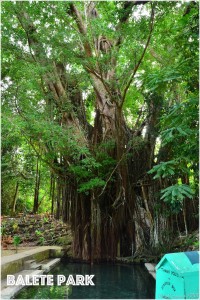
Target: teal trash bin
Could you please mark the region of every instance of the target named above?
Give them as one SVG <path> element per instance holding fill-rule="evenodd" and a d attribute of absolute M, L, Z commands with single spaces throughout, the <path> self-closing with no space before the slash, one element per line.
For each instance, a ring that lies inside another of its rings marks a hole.
<path fill-rule="evenodd" d="M 156 299 L 199 299 L 199 251 L 193 251 L 189 252 L 175 253 L 166 254 L 161 260 L 156 267 Z"/>

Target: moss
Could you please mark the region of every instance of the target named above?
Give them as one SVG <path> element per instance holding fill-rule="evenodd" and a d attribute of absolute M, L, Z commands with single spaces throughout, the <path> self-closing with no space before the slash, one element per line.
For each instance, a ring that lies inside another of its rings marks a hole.
<path fill-rule="evenodd" d="M 13 274 L 18 272 L 22 270 L 23 270 L 23 260 L 21 259 L 16 261 L 15 261 L 11 263 L 8 263 L 2 266 L 1 267 L 1 277 L 2 279 L 7 278 L 5 277 L 9 274 Z"/>
<path fill-rule="evenodd" d="M 59 249 L 51 249 L 50 252 L 50 257 L 53 258 L 61 258 L 65 255 L 64 254 L 61 248 Z"/>
<path fill-rule="evenodd" d="M 50 256 L 50 249 L 48 249 L 28 256 L 22 257 L 22 258 L 12 262 L 2 265 L 1 269 L 1 273 L 2 279 L 7 278 L 5 277 L 9 274 L 13 274 L 22 271 L 24 268 L 24 264 L 27 259 L 33 259 L 39 262 L 43 260 L 48 259 Z M 59 256 L 53 256 L 56 257 L 61 257 Z M 62 251 L 60 250 L 59 250 L 60 252 Z M 58 253 L 54 254 L 57 255 L 57 254 Z"/>
<path fill-rule="evenodd" d="M 66 235 L 64 236 L 58 237 L 56 240 L 56 245 L 62 245 L 60 246 L 65 245 L 70 245 L 72 243 L 72 239 L 71 235 Z"/>
<path fill-rule="evenodd" d="M 35 260 L 40 261 L 41 261 L 50 257 L 50 250 L 47 250 L 40 252 L 32 255 Z"/>

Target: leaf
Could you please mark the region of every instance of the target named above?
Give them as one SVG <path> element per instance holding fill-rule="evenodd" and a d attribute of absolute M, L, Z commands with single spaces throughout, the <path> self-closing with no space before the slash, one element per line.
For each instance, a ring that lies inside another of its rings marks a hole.
<path fill-rule="evenodd" d="M 158 173 L 152 178 L 156 179 L 161 177 L 164 178 L 169 177 L 175 174 L 175 169 L 178 161 L 172 160 L 167 162 L 162 162 L 159 164 L 153 167 L 148 173 L 149 174 Z"/>
<path fill-rule="evenodd" d="M 177 127 L 178 132 L 182 134 L 180 135 L 187 136 L 188 135 L 184 130 L 183 131 L 181 127 Z"/>
<path fill-rule="evenodd" d="M 78 192 L 89 192 L 87 191 L 92 190 L 96 188 L 104 186 L 106 182 L 103 180 L 99 178 L 94 178 L 90 180 L 90 181 L 80 184 L 80 189 L 79 187 Z"/>
<path fill-rule="evenodd" d="M 181 202 L 187 197 L 191 199 L 192 199 L 194 195 L 194 191 L 191 188 L 191 187 L 185 184 L 177 184 L 168 187 L 165 189 L 161 190 L 162 195 L 161 198 L 164 202 L 168 202 L 171 206 L 171 204 L 177 202 Z"/>

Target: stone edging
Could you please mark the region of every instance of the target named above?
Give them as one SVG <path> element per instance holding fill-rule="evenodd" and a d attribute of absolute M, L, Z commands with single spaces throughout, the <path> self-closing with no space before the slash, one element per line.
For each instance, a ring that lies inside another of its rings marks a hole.
<path fill-rule="evenodd" d="M 155 268 L 156 264 L 150 263 L 145 263 L 145 266 L 148 271 L 154 278 L 155 280 L 156 278 L 156 272 Z"/>

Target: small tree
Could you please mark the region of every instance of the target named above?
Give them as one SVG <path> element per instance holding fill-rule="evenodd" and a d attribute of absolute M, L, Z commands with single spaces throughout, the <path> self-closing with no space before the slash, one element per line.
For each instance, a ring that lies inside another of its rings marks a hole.
<path fill-rule="evenodd" d="M 21 239 L 20 237 L 16 235 L 15 237 L 14 235 L 13 242 L 16 248 L 16 252 L 17 254 L 18 247 L 19 243 L 20 245 Z"/>

